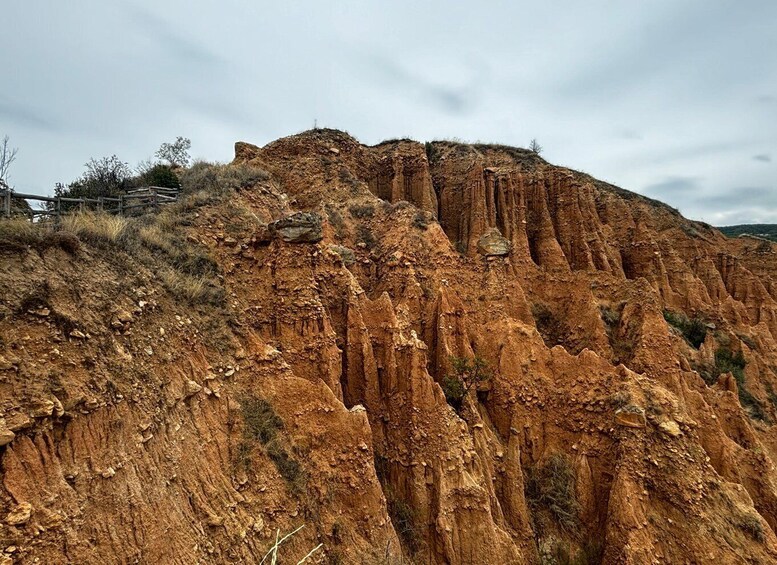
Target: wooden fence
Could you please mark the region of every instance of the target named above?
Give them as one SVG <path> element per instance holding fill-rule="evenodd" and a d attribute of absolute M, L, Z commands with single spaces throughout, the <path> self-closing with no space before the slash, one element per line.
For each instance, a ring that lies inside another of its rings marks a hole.
<path fill-rule="evenodd" d="M 180 189 L 152 186 L 148 186 L 128 191 L 116 197 L 83 198 L 55 197 L 42 196 L 19 193 L 4 189 L 0 191 L 0 198 L 2 202 L 2 217 L 8 218 L 14 215 L 28 216 L 29 218 L 52 216 L 56 218 L 68 213 L 90 210 L 112 213 L 125 214 L 131 211 L 145 208 L 158 209 L 160 205 L 177 201 Z M 11 203 L 15 200 L 22 201 L 28 204 L 24 209 L 14 208 Z M 44 208 L 34 209 L 27 201 L 44 202 Z"/>

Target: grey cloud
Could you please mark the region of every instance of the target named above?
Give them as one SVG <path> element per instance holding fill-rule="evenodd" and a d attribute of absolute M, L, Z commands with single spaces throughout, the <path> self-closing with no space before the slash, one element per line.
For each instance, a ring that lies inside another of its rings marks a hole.
<path fill-rule="evenodd" d="M 471 79 L 466 87 L 455 87 L 443 84 L 436 84 L 417 74 L 407 70 L 402 66 L 383 56 L 371 56 L 364 61 L 371 69 L 381 75 L 385 81 L 394 87 L 409 93 L 440 110 L 450 114 L 463 114 L 473 110 L 477 99 L 476 93 L 477 81 Z"/>
<path fill-rule="evenodd" d="M 0 99 L 0 118 L 16 124 L 20 126 L 44 130 L 57 130 L 59 126 L 57 122 L 44 114 L 26 107 L 17 103 Z"/>
<path fill-rule="evenodd" d="M 738 208 L 758 206 L 765 208 L 777 208 L 777 191 L 767 187 L 736 187 L 727 192 L 705 196 L 702 202 L 708 207 L 714 209 L 718 209 L 724 212 L 733 208 Z"/>
<path fill-rule="evenodd" d="M 224 59 L 212 50 L 207 48 L 203 42 L 197 42 L 195 38 L 190 38 L 179 32 L 175 24 L 167 21 L 138 5 L 129 5 L 128 10 L 130 18 L 141 32 L 150 40 L 159 44 L 167 54 L 171 55 L 177 62 L 187 65 L 193 63 L 200 65 L 214 66 L 227 63 Z"/>
<path fill-rule="evenodd" d="M 626 129 L 618 130 L 615 134 L 617 138 L 627 140 L 631 140 L 636 141 L 643 140 L 643 135 L 636 131 L 628 128 Z"/>
<path fill-rule="evenodd" d="M 701 179 L 694 177 L 670 177 L 656 183 L 646 186 L 641 192 L 656 198 L 670 200 L 674 198 L 680 197 L 684 198 L 693 193 L 697 193 L 700 189 L 700 183 Z"/>
<path fill-rule="evenodd" d="M 191 138 L 198 158 L 229 159 L 235 139 L 261 144 L 310 127 L 313 123 L 345 129 L 367 144 L 402 135 L 421 140 L 448 137 L 522 145 L 538 137 L 549 161 L 584 170 L 620 186 L 664 200 L 690 217 L 717 223 L 730 218 L 777 222 L 777 204 L 767 189 L 775 180 L 770 160 L 777 156 L 777 130 L 769 126 L 777 109 L 777 66 L 773 65 L 777 3 L 704 0 L 613 3 L 607 0 L 520 3 L 486 0 L 476 8 L 443 0 L 339 3 L 230 0 L 220 3 L 192 0 L 186 4 L 141 0 L 119 2 L 38 0 L 34 2 L 8 2 L 7 20 L 15 23 L 0 34 L 0 65 L 9 72 L 0 94 L 0 137 L 8 132 L 21 151 L 12 173 L 19 188 L 48 190 L 54 182 L 75 177 L 88 157 L 114 153 L 132 163 L 151 155 L 160 143 L 181 134 Z"/>

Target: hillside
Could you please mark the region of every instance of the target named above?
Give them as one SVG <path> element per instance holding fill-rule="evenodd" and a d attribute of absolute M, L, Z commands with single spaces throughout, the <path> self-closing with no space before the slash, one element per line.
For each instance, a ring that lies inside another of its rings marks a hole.
<path fill-rule="evenodd" d="M 777 225 L 773 224 L 741 224 L 743 225 L 726 226 L 717 228 L 724 234 L 729 237 L 737 237 L 741 235 L 749 235 L 764 238 L 773 241 L 777 241 Z"/>
<path fill-rule="evenodd" d="M 668 206 L 553 164 L 526 150 L 501 146 L 398 140 L 367 147 L 342 131 L 316 129 L 258 147 L 238 141 L 230 166 L 197 164 L 181 174 L 183 199 L 157 214 L 128 220 L 76 215 L 55 230 L 14 221 L 0 222 L 0 563 L 258 563 L 277 537 L 305 525 L 281 547 L 281 561 L 295 563 L 320 544 L 311 563 L 606 563 L 768 563 L 777 561 L 777 340 L 777 254 L 761 241 L 727 238 L 714 228 L 685 219 Z"/>

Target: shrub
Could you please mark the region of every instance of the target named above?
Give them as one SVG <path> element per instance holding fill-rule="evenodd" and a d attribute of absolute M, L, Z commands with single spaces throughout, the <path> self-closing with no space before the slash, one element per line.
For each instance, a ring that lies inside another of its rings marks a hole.
<path fill-rule="evenodd" d="M 219 180 L 219 175 L 222 165 L 215 164 L 202 161 L 197 161 L 189 169 L 182 171 L 180 180 L 182 193 L 191 193 L 203 191 L 209 194 L 216 194 L 220 192 L 221 188 Z"/>
<path fill-rule="evenodd" d="M 720 347 L 715 352 L 715 365 L 718 375 L 729 372 L 733 374 L 738 384 L 743 384 L 745 380 L 744 370 L 746 362 L 741 352 L 734 353 L 728 348 Z"/>
<path fill-rule="evenodd" d="M 270 174 L 266 171 L 260 168 L 244 164 L 238 165 L 229 165 L 221 167 L 219 177 L 219 181 L 225 190 L 239 190 L 253 187 L 260 182 L 266 181 L 270 178 Z"/>
<path fill-rule="evenodd" d="M 552 347 L 556 345 L 564 343 L 567 336 L 568 331 L 566 326 L 563 322 L 545 303 L 532 303 L 531 310 L 537 329 L 547 346 Z"/>
<path fill-rule="evenodd" d="M 81 240 L 74 234 L 66 231 L 58 230 L 50 234 L 49 238 L 53 246 L 57 246 L 73 256 L 79 251 L 81 244 Z"/>
<path fill-rule="evenodd" d="M 453 373 L 445 376 L 442 382 L 442 387 L 447 401 L 457 412 L 461 410 L 464 399 L 473 387 L 491 378 L 491 374 L 486 361 L 476 355 L 473 359 L 454 357 L 450 359 L 452 365 Z"/>
<path fill-rule="evenodd" d="M 417 514 L 411 506 L 403 500 L 392 496 L 387 502 L 387 506 L 388 512 L 395 530 L 402 543 L 411 555 L 415 554 L 421 546 L 422 538 L 418 522 L 419 522 Z"/>
<path fill-rule="evenodd" d="M 300 464 L 293 458 L 289 455 L 285 449 L 276 439 L 267 444 L 267 452 L 268 456 L 274 464 L 279 473 L 296 492 L 302 492 L 306 478 L 303 470 Z"/>
<path fill-rule="evenodd" d="M 369 205 L 351 205 L 349 208 L 349 212 L 352 217 L 360 219 L 372 218 L 375 214 L 375 210 L 374 206 L 367 204 Z"/>
<path fill-rule="evenodd" d="M 425 142 L 425 150 L 428 162 L 431 165 L 435 164 L 439 159 L 441 155 L 441 152 L 435 144 L 431 142 Z"/>
<path fill-rule="evenodd" d="M 683 313 L 676 313 L 669 310 L 663 310 L 664 319 L 672 326 L 679 330 L 688 343 L 689 343 L 697 350 L 706 339 L 707 328 L 705 323 L 698 317 L 690 319 Z"/>
<path fill-rule="evenodd" d="M 740 341 L 744 343 L 752 350 L 758 349 L 757 348 L 757 344 L 754 339 L 751 338 L 751 337 L 744 334 L 738 333 L 737 336 L 740 340 Z"/>
<path fill-rule="evenodd" d="M 617 409 L 623 408 L 628 405 L 632 401 L 632 397 L 631 393 L 625 390 L 620 390 L 612 395 L 609 399 L 614 408 Z"/>
<path fill-rule="evenodd" d="M 560 528 L 570 534 L 576 534 L 580 525 L 579 517 L 580 507 L 575 495 L 575 476 L 571 463 L 565 455 L 555 452 L 543 465 L 530 469 L 525 484 L 525 495 L 534 516 L 543 512 L 550 515 L 556 522 Z"/>
<path fill-rule="evenodd" d="M 283 428 L 283 422 L 277 415 L 269 402 L 261 398 L 247 397 L 241 400 L 242 413 L 245 427 L 244 434 L 251 439 L 257 440 L 265 444 L 275 439 L 277 432 Z"/>
<path fill-rule="evenodd" d="M 752 513 L 742 517 L 737 523 L 737 526 L 753 539 L 763 544 L 766 538 L 763 526 L 759 517 L 755 514 Z"/>
<path fill-rule="evenodd" d="M 368 250 L 371 250 L 375 248 L 377 244 L 377 240 L 371 230 L 367 226 L 363 225 L 359 225 L 357 228 L 357 240 L 359 243 L 363 243 Z"/>
<path fill-rule="evenodd" d="M 268 456 L 280 474 L 294 491 L 301 492 L 304 486 L 306 479 L 304 471 L 299 463 L 287 452 L 278 434 L 283 428 L 283 421 L 278 417 L 270 403 L 263 399 L 248 396 L 241 399 L 241 405 L 244 424 L 243 435 L 244 441 L 238 448 L 238 460 L 247 466 L 250 462 L 250 458 L 245 454 L 250 452 L 250 446 L 248 442 L 257 441 L 264 445 Z"/>
<path fill-rule="evenodd" d="M 132 173 L 127 163 L 121 161 L 115 154 L 111 156 L 98 159 L 93 158 L 85 165 L 86 170 L 80 178 L 67 185 L 59 183 L 55 186 L 55 194 L 60 197 L 81 198 L 115 197 L 128 189 L 131 185 L 133 180 Z M 63 208 L 67 208 L 68 204 L 63 203 Z"/>
<path fill-rule="evenodd" d="M 734 353 L 729 347 L 719 347 L 715 353 L 715 366 L 701 371 L 701 375 L 708 384 L 714 384 L 722 373 L 731 373 L 735 379 L 737 383 L 739 401 L 741 405 L 753 419 L 764 421 L 767 417 L 761 402 L 747 389 L 744 370 L 746 366 L 746 361 L 741 351 Z"/>
<path fill-rule="evenodd" d="M 145 186 L 154 186 L 170 188 L 180 188 L 180 181 L 170 165 L 157 164 L 152 166 L 141 174 L 138 180 L 139 183 Z"/>
<path fill-rule="evenodd" d="M 540 545 L 540 565 L 592 565 L 601 563 L 603 556 L 603 547 L 601 542 L 588 540 L 576 553 L 571 545 L 552 536 L 548 539 L 543 541 Z"/>
<path fill-rule="evenodd" d="M 345 227 L 343 218 L 341 213 L 336 209 L 328 205 L 325 208 L 327 215 L 328 220 L 334 231 L 335 235 L 338 239 L 343 239 L 345 235 Z"/>
<path fill-rule="evenodd" d="M 609 307 L 604 305 L 600 305 L 600 316 L 608 331 L 612 331 L 619 324 L 620 320 L 620 314 L 616 311 Z"/>
<path fill-rule="evenodd" d="M 357 177 L 345 166 L 341 166 L 340 170 L 338 175 L 341 182 L 345 185 L 350 186 L 352 194 L 357 194 L 358 190 L 361 186 L 361 183 Z"/>
<path fill-rule="evenodd" d="M 428 229 L 429 222 L 425 213 L 420 211 L 415 214 L 412 222 L 412 226 L 422 231 L 424 231 Z"/>

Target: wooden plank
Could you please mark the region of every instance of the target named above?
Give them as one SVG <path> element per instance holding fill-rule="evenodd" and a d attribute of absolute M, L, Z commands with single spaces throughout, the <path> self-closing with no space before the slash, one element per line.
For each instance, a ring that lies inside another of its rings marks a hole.
<path fill-rule="evenodd" d="M 56 198 L 19 193 L 11 193 L 11 197 L 13 198 L 27 200 L 32 200 L 50 202 L 55 202 Z"/>

